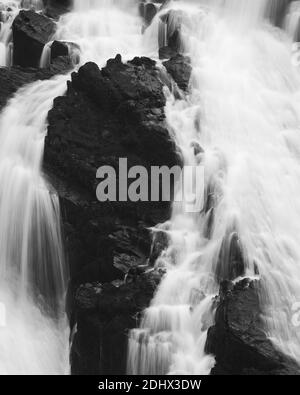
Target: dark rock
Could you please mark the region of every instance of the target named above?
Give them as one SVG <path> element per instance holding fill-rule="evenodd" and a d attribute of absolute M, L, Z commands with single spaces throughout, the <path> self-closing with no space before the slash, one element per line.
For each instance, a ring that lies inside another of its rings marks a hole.
<path fill-rule="evenodd" d="M 50 60 L 52 64 L 54 62 L 53 61 L 59 57 L 68 57 L 70 61 L 74 66 L 80 63 L 80 49 L 79 45 L 71 42 L 59 41 L 54 41 L 51 46 L 51 53 Z"/>
<path fill-rule="evenodd" d="M 45 44 L 49 42 L 55 31 L 55 23 L 50 19 L 31 10 L 27 11 L 22 10 L 15 19 L 12 26 L 13 33 L 14 51 L 13 59 L 14 65 L 25 67 L 38 67 L 42 53 Z"/>
<path fill-rule="evenodd" d="M 222 244 L 216 269 L 215 271 L 218 282 L 226 280 L 235 280 L 236 278 L 244 276 L 245 272 L 246 266 L 243 254 L 242 247 L 238 234 L 234 228 L 227 231 Z"/>
<path fill-rule="evenodd" d="M 212 372 L 213 375 L 295 375 L 300 373 L 300 368 L 296 362 L 276 349 L 272 343 L 267 337 L 265 332 L 259 295 L 261 285 L 259 281 L 253 281 L 245 279 L 235 285 L 229 281 L 222 283 L 220 293 L 220 301 L 216 313 L 215 325 L 209 329 L 206 347 L 206 352 L 216 355 L 216 365 Z"/>
<path fill-rule="evenodd" d="M 74 66 L 71 60 L 68 56 L 59 56 L 51 62 L 51 64 L 49 68 L 50 72 L 55 75 L 56 74 L 64 74 L 71 71 L 72 70 Z"/>
<path fill-rule="evenodd" d="M 54 41 L 51 46 L 51 60 L 53 60 L 60 56 L 68 56 L 69 54 L 69 49 L 66 43 L 58 41 Z"/>
<path fill-rule="evenodd" d="M 288 8 L 292 1 L 293 0 L 282 0 L 278 1 L 268 2 L 267 6 L 266 15 L 270 22 L 274 24 L 275 26 L 282 27 L 287 11 Z"/>
<path fill-rule="evenodd" d="M 164 46 L 164 47 L 159 48 L 159 59 L 169 59 L 175 57 L 177 55 L 177 51 L 173 49 L 168 46 Z"/>
<path fill-rule="evenodd" d="M 118 171 L 118 158 L 127 158 L 129 167 L 140 164 L 149 169 L 151 165 L 163 165 L 172 166 L 181 162 L 174 143 L 166 126 L 164 110 L 166 101 L 159 72 L 154 61 L 147 58 L 136 58 L 125 65 L 119 56 L 107 62 L 107 66 L 100 70 L 94 63 L 88 63 L 72 76 L 66 95 L 56 99 L 48 117 L 49 125 L 45 146 L 44 168 L 52 184 L 58 192 L 60 198 L 71 277 L 69 311 L 71 325 L 78 323 L 72 349 L 72 370 L 74 374 L 124 373 L 128 330 L 137 325 L 136 314 L 150 303 L 156 285 L 152 277 L 158 278 L 151 270 L 155 259 L 150 259 L 153 251 L 160 249 L 152 247 L 152 236 L 149 228 L 169 219 L 171 202 L 112 202 L 100 203 L 96 197 L 97 180 L 96 171 L 101 165 L 111 165 Z M 93 311 L 94 300 L 88 292 L 84 292 L 84 303 L 90 307 L 82 310 L 78 306 L 78 294 L 81 299 L 82 290 L 78 293 L 78 287 L 86 283 L 101 283 L 102 292 L 99 298 L 100 307 Z"/>
<path fill-rule="evenodd" d="M 119 288 L 112 284 L 106 284 L 101 287 L 96 288 L 90 285 L 81 287 L 76 299 L 77 323 L 77 334 L 73 344 L 71 357 L 73 374 L 99 374 L 108 375 L 125 374 L 126 368 L 128 332 L 139 325 L 139 315 L 150 303 L 161 278 L 161 275 L 157 272 L 153 271 L 135 277 L 131 277 L 122 285 Z"/>
<path fill-rule="evenodd" d="M 43 0 L 45 11 L 45 15 L 49 17 L 54 19 L 58 19 L 61 15 L 70 11 L 73 5 L 73 0 Z"/>
<path fill-rule="evenodd" d="M 172 77 L 180 88 L 185 91 L 187 91 L 189 85 L 190 77 L 191 79 L 192 68 L 190 60 L 190 58 L 179 54 L 174 57 L 173 56 L 170 60 L 163 63 L 168 72 Z"/>
<path fill-rule="evenodd" d="M 144 10 L 144 17 L 146 24 L 146 25 L 150 25 L 152 21 L 156 15 L 157 14 L 157 10 L 156 6 L 152 3 L 149 3 L 145 5 Z"/>
<path fill-rule="evenodd" d="M 165 230 L 158 230 L 154 232 L 153 236 L 153 240 L 151 252 L 149 261 L 151 265 L 155 264 L 157 260 L 168 247 L 169 243 L 169 237 Z"/>

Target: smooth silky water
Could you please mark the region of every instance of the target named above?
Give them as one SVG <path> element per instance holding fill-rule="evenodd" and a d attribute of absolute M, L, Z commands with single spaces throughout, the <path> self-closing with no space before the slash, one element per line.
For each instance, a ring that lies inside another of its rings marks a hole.
<path fill-rule="evenodd" d="M 207 330 L 214 322 L 214 297 L 218 294 L 220 281 L 229 277 L 232 272 L 230 260 L 223 260 L 221 267 L 219 258 L 228 256 L 232 238 L 237 237 L 245 267 L 245 276 L 260 279 L 263 287 L 260 297 L 263 310 L 266 333 L 277 347 L 300 362 L 300 331 L 292 324 L 293 304 L 300 301 L 300 203 L 297 197 L 300 192 L 300 80 L 299 68 L 292 59 L 292 42 L 295 35 L 295 18 L 299 9 L 294 3 L 285 22 L 287 33 L 275 28 L 270 22 L 275 20 L 282 1 L 217 0 L 213 1 L 181 1 L 170 3 L 169 8 L 184 10 L 182 33 L 184 49 L 191 58 L 193 69 L 188 98 L 177 101 L 169 92 L 166 110 L 167 119 L 183 152 L 185 164 L 205 166 L 205 187 L 202 201 L 207 203 L 207 193 L 213 193 L 213 203 L 197 215 L 186 212 L 183 205 L 175 204 L 170 223 L 163 226 L 170 238 L 170 245 L 156 264 L 166 267 L 167 272 L 150 306 L 144 313 L 140 328 L 132 331 L 129 339 L 128 374 L 208 374 L 215 363 L 214 357 L 205 353 Z M 149 41 L 157 31 L 165 35 L 158 15 L 147 33 Z M 195 144 L 202 148 L 195 153 Z"/>
<path fill-rule="evenodd" d="M 214 364 L 214 357 L 205 353 L 207 331 L 214 321 L 214 298 L 218 293 L 220 278 L 226 276 L 230 262 L 225 262 L 221 270 L 218 264 L 221 247 L 237 235 L 241 246 L 245 265 L 245 276 L 258 276 L 265 287 L 261 299 L 265 312 L 266 332 L 278 347 L 299 360 L 299 331 L 292 326 L 291 311 L 293 303 L 300 300 L 299 230 L 300 206 L 295 198 L 299 192 L 300 154 L 299 123 L 300 113 L 300 73 L 292 60 L 291 48 L 295 30 L 296 10 L 292 10 L 285 23 L 287 34 L 268 23 L 282 2 L 262 0 L 190 1 L 171 2 L 168 7 L 182 9 L 186 14 L 183 25 L 183 47 L 192 59 L 193 71 L 189 97 L 180 100 L 166 90 L 167 99 L 166 114 L 169 125 L 174 132 L 186 164 L 204 166 L 206 189 L 201 199 L 205 202 L 208 191 L 213 191 L 213 205 L 200 213 L 187 213 L 183 204 L 175 204 L 170 222 L 161 226 L 170 237 L 169 247 L 156 263 L 166 268 L 167 272 L 150 306 L 145 312 L 140 329 L 132 331 L 129 339 L 128 372 L 132 374 L 208 374 Z M 58 198 L 43 178 L 41 167 L 47 114 L 55 97 L 64 93 L 67 77 L 57 77 L 50 81 L 37 82 L 20 90 L 0 115 L 0 135 L 1 143 L 0 172 L 1 187 L 0 202 L 0 251 L 1 299 L 6 308 L 6 326 L 0 327 L 0 373 L 68 373 L 68 331 L 63 307 L 67 278 L 60 227 Z M 141 55 L 157 56 L 158 43 L 165 40 L 165 31 L 157 15 L 145 34 L 141 35 L 141 22 L 134 1 L 89 1 L 75 0 L 74 10 L 60 18 L 55 38 L 80 44 L 81 62 L 94 61 L 103 67 L 107 59 L 119 53 L 126 59 Z M 195 144 L 203 148 L 196 156 Z"/>
<path fill-rule="evenodd" d="M 68 324 L 65 314 L 65 298 L 68 276 L 64 253 L 59 204 L 57 195 L 44 179 L 41 168 L 47 123 L 47 115 L 53 104 L 53 98 L 64 94 L 69 76 L 60 76 L 47 81 L 39 81 L 19 90 L 0 115 L 0 180 L 1 184 L 0 201 L 0 311 L 1 315 L 0 320 L 0 374 L 69 374 L 69 333 Z M 75 0 L 74 11 L 62 17 L 57 26 L 57 38 L 64 40 L 72 40 L 81 46 L 81 63 L 91 59 L 103 67 L 107 59 L 122 53 L 127 58 L 139 54 L 141 39 L 141 21 L 132 2 L 116 1 L 91 2 Z M 1 43 L 5 43 L 5 54 L 11 33 L 11 24 L 20 4 L 15 1 L 15 11 L 2 27 Z M 1 65 L 8 65 L 5 57 L 1 55 Z"/>

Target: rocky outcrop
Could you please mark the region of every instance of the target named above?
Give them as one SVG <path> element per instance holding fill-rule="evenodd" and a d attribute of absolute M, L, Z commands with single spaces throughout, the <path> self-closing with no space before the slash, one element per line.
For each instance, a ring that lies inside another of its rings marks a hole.
<path fill-rule="evenodd" d="M 160 273 L 154 271 L 144 274 L 130 273 L 125 282 L 118 284 L 118 282 L 110 284 L 89 284 L 79 287 L 76 293 L 75 298 L 77 314 L 77 332 L 74 339 L 71 358 L 72 362 L 72 370 L 73 374 L 100 374 L 109 375 L 124 374 L 126 365 L 128 334 L 129 329 L 138 327 L 139 315 L 149 304 L 157 287 L 161 277 Z"/>
<path fill-rule="evenodd" d="M 14 47 L 13 63 L 18 66 L 25 67 L 38 67 L 44 46 L 44 45 L 50 41 L 55 31 L 55 23 L 50 18 L 30 10 L 22 10 L 15 19 L 12 26 Z"/>
<path fill-rule="evenodd" d="M 222 282 L 216 316 L 215 325 L 209 329 L 206 347 L 206 352 L 216 355 L 216 365 L 212 372 L 213 375 L 298 375 L 300 372 L 300 367 L 290 358 L 283 354 L 275 348 L 271 341 L 268 339 L 264 330 L 265 325 L 262 319 L 262 313 L 259 297 L 261 285 L 259 281 L 253 281 L 246 279 L 234 285 L 232 282 Z"/>
<path fill-rule="evenodd" d="M 160 59 L 168 59 L 178 54 L 182 54 L 184 51 L 181 33 L 182 25 L 184 24 L 187 17 L 184 11 L 171 9 L 165 13 L 160 16 L 159 39 L 159 55 Z"/>
<path fill-rule="evenodd" d="M 189 57 L 178 54 L 169 60 L 163 63 L 167 71 L 172 77 L 179 87 L 181 89 L 187 92 L 191 76 L 192 70 L 191 62 Z"/>
<path fill-rule="evenodd" d="M 148 305 L 161 275 L 152 270 L 151 252 L 158 254 L 157 249 L 164 248 L 162 243 L 153 249 L 150 227 L 168 219 L 170 214 L 170 202 L 99 202 L 96 197 L 96 189 L 99 182 L 96 178 L 96 169 L 103 165 L 110 165 L 118 171 L 119 158 L 128 158 L 128 167 L 139 165 L 149 169 L 151 165 L 164 165 L 171 166 L 180 163 L 180 157 L 165 122 L 164 107 L 166 103 L 159 71 L 152 60 L 145 58 L 136 58 L 127 64 L 122 63 L 121 56 L 107 61 L 107 66 L 101 70 L 93 63 L 88 63 L 71 76 L 66 96 L 56 99 L 48 117 L 49 125 L 45 146 L 44 168 L 60 197 L 69 263 L 71 270 L 71 284 L 69 292 L 69 314 L 72 328 L 77 326 L 72 349 L 72 370 L 74 374 L 101 373 L 125 373 L 125 365 L 128 330 L 137 324 L 138 313 Z"/>

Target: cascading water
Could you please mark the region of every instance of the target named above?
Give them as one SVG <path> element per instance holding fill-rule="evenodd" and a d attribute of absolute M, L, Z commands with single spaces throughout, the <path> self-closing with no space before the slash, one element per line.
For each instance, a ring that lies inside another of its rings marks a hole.
<path fill-rule="evenodd" d="M 235 279 L 240 275 L 259 278 L 264 288 L 260 296 L 263 309 L 266 333 L 280 349 L 300 362 L 300 331 L 292 325 L 292 305 L 300 300 L 300 260 L 299 239 L 300 207 L 297 197 L 300 192 L 300 133 L 300 72 L 292 61 L 292 37 L 270 25 L 268 20 L 279 20 L 275 12 L 282 2 L 267 0 L 249 1 L 245 0 L 203 1 L 180 1 L 169 4 L 169 9 L 182 10 L 185 16 L 182 20 L 181 34 L 185 49 L 191 59 L 193 70 L 189 96 L 184 100 L 177 100 L 169 93 L 166 110 L 167 120 L 173 129 L 187 165 L 205 166 L 204 209 L 198 214 L 185 212 L 184 206 L 175 204 L 171 221 L 163 227 L 170 237 L 170 246 L 159 259 L 158 265 L 164 264 L 167 272 L 150 307 L 145 311 L 140 328 L 130 333 L 128 357 L 128 374 L 209 374 L 215 359 L 205 353 L 207 330 L 214 320 L 214 298 L 223 279 Z M 239 255 L 243 268 L 235 268 L 230 258 L 233 246 Z M 152 23 L 158 28 L 160 15 Z M 153 26 L 149 30 L 153 35 Z M 195 143 L 199 149 L 195 151 Z"/>
<path fill-rule="evenodd" d="M 28 9 L 33 9 L 37 11 L 41 10 L 43 5 L 41 0 L 0 0 L 0 66 L 12 66 L 13 54 L 12 31 L 11 27 L 15 18 L 18 14 L 21 8 Z"/>
<path fill-rule="evenodd" d="M 0 66 L 10 66 L 12 59 L 12 32 L 11 28 L 13 21 L 19 10 L 19 5 L 20 5 L 18 1 L 0 1 L 0 12 L 1 10 L 0 19 Z"/>
<path fill-rule="evenodd" d="M 167 272 L 150 307 L 146 310 L 140 328 L 132 331 L 129 341 L 128 369 L 131 374 L 208 374 L 214 364 L 214 357 L 204 353 L 207 331 L 214 321 L 214 297 L 218 292 L 220 281 L 225 278 L 234 279 L 241 273 L 231 266 L 230 251 L 233 245 L 238 249 L 243 262 L 243 276 L 257 276 L 264 286 L 261 300 L 265 313 L 266 330 L 276 345 L 299 361 L 299 331 L 292 326 L 291 311 L 293 303 L 300 301 L 299 229 L 300 205 L 294 197 L 299 194 L 300 154 L 299 124 L 300 118 L 300 73 L 291 62 L 291 45 L 296 33 L 297 8 L 292 9 L 284 24 L 289 35 L 270 25 L 270 19 L 278 25 L 277 10 L 286 0 L 192 0 L 171 2 L 154 20 L 143 37 L 135 0 L 90 0 L 75 0 L 74 11 L 60 18 L 55 39 L 74 42 L 81 47 L 81 62 L 94 61 L 101 66 L 118 52 L 127 59 L 144 54 L 157 56 L 159 27 L 161 44 L 177 28 L 175 16 L 168 31 L 159 18 L 170 9 L 183 11 L 181 32 L 183 49 L 190 55 L 193 68 L 190 93 L 186 99 L 179 99 L 168 92 L 166 111 L 168 123 L 174 131 L 186 164 L 205 167 L 204 209 L 199 213 L 187 213 L 184 204 L 175 204 L 171 221 L 162 227 L 170 238 L 170 246 L 156 263 L 167 268 Z M 51 107 L 53 98 L 64 93 L 67 77 L 61 77 L 48 81 L 35 83 L 19 91 L 0 116 L 0 178 L 1 184 L 0 205 L 0 302 L 6 307 L 6 326 L 0 328 L 0 373 L 68 373 L 68 332 L 63 310 L 66 277 L 60 228 L 59 207 L 55 193 L 50 192 L 40 170 L 48 111 Z"/>
<path fill-rule="evenodd" d="M 0 227 L 0 299 L 6 309 L 6 325 L 0 331 L 0 373 L 37 374 L 63 374 L 68 372 L 68 333 L 66 320 L 63 313 L 67 278 L 60 227 L 60 217 L 58 199 L 54 192 L 50 191 L 40 171 L 46 127 L 46 118 L 54 98 L 65 92 L 66 76 L 48 81 L 35 83 L 19 91 L 0 116 L 0 180 L 1 184 L 0 203 L 1 222 Z"/>
<path fill-rule="evenodd" d="M 45 135 L 47 127 L 46 120 L 54 98 L 64 93 L 68 76 L 62 76 L 43 82 L 37 82 L 20 90 L 10 102 L 0 116 L 0 179 L 1 183 L 0 204 L 0 312 L 4 305 L 6 315 L 5 326 L 0 328 L 0 374 L 65 374 L 69 373 L 68 354 L 68 332 L 66 319 L 64 315 L 64 304 L 67 278 L 60 227 L 60 216 L 57 196 L 46 183 L 41 172 L 41 164 Z M 58 36 L 64 40 L 72 40 L 81 44 L 82 60 L 96 60 L 101 67 L 106 60 L 120 52 L 129 57 L 137 54 L 141 36 L 138 26 L 139 20 L 132 2 L 121 2 L 109 1 L 97 2 L 75 1 L 75 11 L 61 18 L 58 24 Z M 127 38 L 129 42 L 122 43 Z"/>

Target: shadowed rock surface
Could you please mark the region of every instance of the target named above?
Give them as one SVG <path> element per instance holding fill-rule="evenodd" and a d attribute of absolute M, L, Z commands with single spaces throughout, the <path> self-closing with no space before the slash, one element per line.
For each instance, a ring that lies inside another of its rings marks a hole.
<path fill-rule="evenodd" d="M 117 169 L 119 158 L 128 158 L 128 168 L 134 165 L 142 165 L 149 169 L 151 165 L 171 165 L 180 164 L 180 157 L 165 122 L 165 98 L 159 72 L 154 62 L 147 58 L 136 58 L 127 64 L 122 63 L 121 56 L 107 61 L 107 66 L 101 70 L 94 63 L 88 63 L 71 76 L 66 96 L 55 99 L 54 107 L 49 114 L 49 125 L 45 148 L 44 168 L 60 196 L 68 256 L 71 272 L 71 285 L 69 291 L 69 314 L 72 327 L 77 326 L 72 349 L 72 370 L 74 374 L 125 373 L 127 338 L 128 330 L 137 324 L 138 313 L 148 306 L 161 275 L 151 270 L 152 237 L 149 228 L 168 219 L 170 214 L 170 202 L 112 202 L 100 203 L 96 197 L 96 189 L 99 182 L 96 178 L 96 171 L 102 165 L 110 165 Z M 94 283 L 102 291 L 93 295 Z M 93 301 L 85 303 L 89 294 Z M 98 307 L 90 309 L 94 302 Z M 87 287 L 89 291 L 81 291 Z M 155 254 L 159 254 L 156 247 Z"/>
<path fill-rule="evenodd" d="M 13 59 L 14 65 L 25 67 L 38 67 L 42 53 L 45 44 L 48 43 L 55 32 L 55 24 L 52 19 L 30 10 L 21 10 L 19 14 L 15 19 L 12 26 L 14 47 Z"/>
<path fill-rule="evenodd" d="M 216 355 L 216 365 L 212 372 L 213 375 L 300 375 L 300 368 L 295 361 L 278 351 L 267 337 L 264 328 L 264 324 L 262 320 L 262 311 L 260 306 L 259 295 L 261 285 L 259 281 L 253 281 L 245 279 L 235 285 L 231 282 L 224 282 L 221 286 L 219 301 L 216 313 L 216 322 L 214 326 L 209 329 L 206 347 L 206 352 Z"/>

